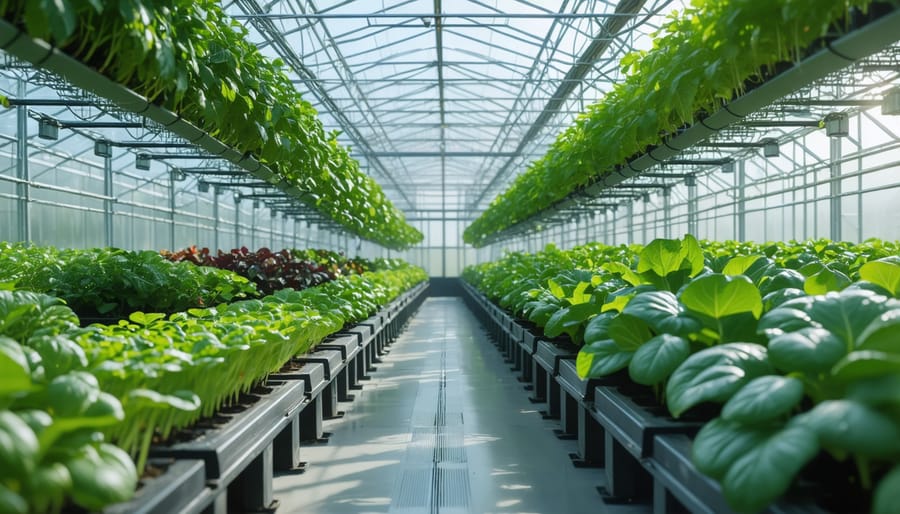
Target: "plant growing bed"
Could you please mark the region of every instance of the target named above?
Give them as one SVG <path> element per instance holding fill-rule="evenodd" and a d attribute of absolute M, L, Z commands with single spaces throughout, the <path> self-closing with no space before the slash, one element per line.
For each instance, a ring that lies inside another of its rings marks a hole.
<path fill-rule="evenodd" d="M 544 387 L 543 397 L 548 404 L 547 410 L 544 414 L 545 418 L 559 419 L 560 413 L 560 387 L 555 378 L 559 373 L 561 359 L 575 359 L 578 350 L 569 341 L 548 341 L 542 340 L 537 343 L 537 348 L 533 358 L 533 372 L 536 398 L 539 390 Z"/>
<path fill-rule="evenodd" d="M 185 460 L 159 459 L 150 461 L 150 467 L 161 471 L 159 475 L 141 479 L 138 490 L 130 501 L 109 506 L 102 510 L 102 514 L 167 514 L 179 512 L 200 512 L 213 502 L 215 495 L 211 489 L 206 486 L 206 478 L 203 460 Z"/>
<path fill-rule="evenodd" d="M 277 435 L 295 419 L 305 403 L 304 381 L 272 381 L 254 390 L 254 394 L 244 395 L 240 403 L 224 410 L 212 420 L 174 434 L 175 443 L 151 447 L 151 456 L 155 458 L 198 459 L 204 461 L 207 483 L 215 489 L 226 488 L 233 484 L 242 489 L 242 494 L 233 496 L 242 501 L 241 509 L 249 510 L 267 508 L 274 502 L 271 496 L 273 442 Z"/>

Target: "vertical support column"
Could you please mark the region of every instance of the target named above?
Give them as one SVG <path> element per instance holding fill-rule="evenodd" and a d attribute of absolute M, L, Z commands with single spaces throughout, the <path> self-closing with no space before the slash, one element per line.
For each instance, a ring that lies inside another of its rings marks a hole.
<path fill-rule="evenodd" d="M 627 204 L 626 209 L 626 218 L 627 216 L 626 225 L 627 229 L 626 244 L 633 244 L 635 239 L 634 234 L 634 202 L 632 201 Z"/>
<path fill-rule="evenodd" d="M 105 244 L 108 248 L 114 246 L 113 229 L 113 183 L 112 156 L 104 157 L 104 194 L 107 198 L 104 202 L 104 222 Z"/>
<path fill-rule="evenodd" d="M 672 233 L 671 224 L 672 221 L 671 216 L 671 187 L 666 187 L 662 189 L 663 205 L 663 216 L 664 238 L 668 239 L 672 239 L 671 231 Z"/>
<path fill-rule="evenodd" d="M 273 209 L 270 213 L 270 248 L 274 251 L 277 247 L 275 243 L 275 239 L 276 229 L 275 229 L 277 214 Z"/>
<path fill-rule="evenodd" d="M 842 156 L 841 137 L 830 137 L 830 162 L 829 166 L 831 182 L 830 183 L 830 238 L 835 241 L 841 240 L 842 236 L 841 208 L 842 200 L 841 193 L 842 189 L 841 184 L 841 162 Z"/>
<path fill-rule="evenodd" d="M 688 192 L 688 232 L 692 235 L 699 238 L 700 236 L 698 232 L 698 198 L 696 178 L 692 176 L 686 179 L 686 183 Z"/>
<path fill-rule="evenodd" d="M 746 241 L 746 204 L 745 200 L 746 180 L 746 161 L 742 159 L 737 161 L 735 199 L 736 197 L 736 210 L 735 215 L 737 227 L 735 232 L 738 241 Z"/>
<path fill-rule="evenodd" d="M 16 176 L 21 181 L 16 185 L 17 194 L 18 240 L 25 242 L 31 242 L 30 198 L 30 175 L 28 157 L 28 121 L 27 106 L 20 105 L 16 107 L 17 115 L 16 162 Z M 21 98 L 25 98 L 27 93 L 25 80 L 17 79 L 17 95 Z"/>
<path fill-rule="evenodd" d="M 233 247 L 237 247 L 241 244 L 240 237 L 239 223 L 240 213 L 240 198 L 235 195 L 234 202 L 235 206 L 234 221 L 234 243 Z"/>
<path fill-rule="evenodd" d="M 219 190 L 218 186 L 213 186 L 213 250 L 215 251 L 221 249 L 219 232 L 220 228 L 219 201 Z"/>
<path fill-rule="evenodd" d="M 612 232 L 611 239 L 610 237 L 611 242 L 608 244 L 615 246 L 617 243 L 617 232 L 616 228 L 618 221 L 618 217 L 617 213 L 618 209 L 618 206 L 614 206 L 612 209 L 612 222 L 610 225 Z"/>
<path fill-rule="evenodd" d="M 175 171 L 170 170 L 169 177 L 169 204 L 170 216 L 169 239 L 169 246 L 174 252 L 176 249 L 176 175 Z"/>

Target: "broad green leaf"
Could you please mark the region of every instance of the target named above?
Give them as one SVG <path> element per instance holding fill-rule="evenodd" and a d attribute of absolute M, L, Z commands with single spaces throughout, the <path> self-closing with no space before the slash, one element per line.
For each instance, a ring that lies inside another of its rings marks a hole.
<path fill-rule="evenodd" d="M 876 458 L 895 458 L 900 456 L 900 428 L 896 422 L 884 414 L 864 404 L 849 400 L 827 400 L 817 405 L 810 411 L 794 418 L 791 422 L 791 426 L 801 426 L 812 430 L 818 437 L 823 446 L 832 450 L 844 451 L 861 457 Z"/>
<path fill-rule="evenodd" d="M 806 293 L 812 295 L 824 294 L 835 291 L 841 291 L 851 284 L 851 280 L 844 274 L 839 271 L 830 269 L 824 266 L 822 270 L 806 278 L 803 288 Z"/>
<path fill-rule="evenodd" d="M 782 269 L 775 274 L 765 278 L 760 283 L 760 291 L 765 295 L 784 289 L 803 289 L 806 278 L 800 273 L 791 269 Z"/>
<path fill-rule="evenodd" d="M 582 303 L 561 309 L 554 313 L 548 321 L 544 328 L 545 335 L 549 337 L 556 337 L 565 332 L 569 334 L 576 343 L 578 343 L 578 333 L 581 327 L 587 320 L 591 316 L 597 314 L 597 307 L 588 303 Z"/>
<path fill-rule="evenodd" d="M 634 353 L 623 351 L 611 338 L 582 346 L 576 358 L 576 369 L 580 378 L 596 378 L 608 375 L 627 367 Z"/>
<path fill-rule="evenodd" d="M 896 514 L 898 505 L 900 505 L 900 465 L 895 465 L 881 480 L 875 489 L 872 510 L 872 514 Z"/>
<path fill-rule="evenodd" d="M 884 313 L 870 323 L 860 335 L 857 341 L 859 349 L 883 351 L 889 353 L 900 354 L 900 309 L 894 309 Z"/>
<path fill-rule="evenodd" d="M 557 282 L 552 279 L 548 280 L 548 288 L 551 293 L 554 296 L 559 299 L 562 299 L 566 297 L 566 295 L 563 289 Z"/>
<path fill-rule="evenodd" d="M 631 295 L 618 295 L 614 296 L 610 295 L 602 307 L 601 312 L 621 312 L 627 305 L 633 296 Z"/>
<path fill-rule="evenodd" d="M 51 512 L 51 505 L 63 505 L 65 496 L 72 486 L 71 476 L 67 468 L 59 462 L 54 462 L 41 465 L 30 475 L 26 485 L 27 494 L 29 502 L 34 510 L 40 512 Z M 1 508 L 0 512 L 4 512 Z"/>
<path fill-rule="evenodd" d="M 602 269 L 621 276 L 621 278 L 631 285 L 636 286 L 645 283 L 644 279 L 628 266 L 623 263 L 613 261 L 602 264 Z"/>
<path fill-rule="evenodd" d="M 665 380 L 683 362 L 690 356 L 690 346 L 687 340 L 680 337 L 668 334 L 659 334 L 637 348 L 629 365 L 629 376 L 637 383 L 647 385 L 655 385 Z"/>
<path fill-rule="evenodd" d="M 848 354 L 840 361 L 836 363 L 832 371 L 832 376 L 835 381 L 847 383 L 866 378 L 872 378 L 890 374 L 900 374 L 900 355 L 870 350 L 858 350 Z"/>
<path fill-rule="evenodd" d="M 768 347 L 769 360 L 778 369 L 784 372 L 791 372 L 798 371 L 813 376 L 827 372 L 848 353 L 846 347 L 841 340 L 825 329 L 807 327 L 794 332 L 787 333 L 771 338 Z"/>
<path fill-rule="evenodd" d="M 75 371 L 68 374 L 59 376 L 52 380 L 47 388 L 48 409 L 53 416 L 63 417 L 78 418 L 99 398 L 100 392 L 98 381 L 94 375 L 86 372 Z"/>
<path fill-rule="evenodd" d="M 861 278 L 877 285 L 889 292 L 895 297 L 900 297 L 900 264 L 896 258 L 886 258 L 868 262 L 859 268 L 859 273 Z"/>
<path fill-rule="evenodd" d="M 769 374 L 774 371 L 767 358 L 765 347 L 750 343 L 730 343 L 708 348 L 692 355 L 674 371 L 667 384 L 666 393 L 668 408 L 674 417 L 678 417 L 692 407 L 704 402 L 724 402 L 753 378 Z"/>
<path fill-rule="evenodd" d="M 589 321 L 585 329 L 584 340 L 585 344 L 589 344 L 610 338 L 609 331 L 609 325 L 611 321 L 616 315 L 615 313 L 607 312 L 596 316 Z"/>
<path fill-rule="evenodd" d="M 751 450 L 763 444 L 772 431 L 763 428 L 748 426 L 719 417 L 705 424 L 698 433 L 692 444 L 692 461 L 699 470 L 710 477 L 721 480 L 735 461 Z"/>
<path fill-rule="evenodd" d="M 135 492 L 138 476 L 131 458 L 122 450 L 112 445 L 103 443 L 96 447 L 90 445 L 86 446 L 75 456 L 64 463 L 71 475 L 73 486 L 71 494 L 75 503 L 89 510 L 99 510 L 108 505 L 129 500 Z"/>
<path fill-rule="evenodd" d="M 23 349 L 18 343 L 11 339 L 0 335 L 0 378 L 0 396 L 9 395 L 16 393 L 29 391 L 32 387 L 31 370 L 25 353 Z"/>
<path fill-rule="evenodd" d="M 671 272 L 679 270 L 684 257 L 682 253 L 682 242 L 676 239 L 660 239 L 652 240 L 640 253 L 636 272 L 640 273 L 651 271 L 663 278 Z"/>
<path fill-rule="evenodd" d="M 652 337 L 652 335 L 646 323 L 642 320 L 624 313 L 622 313 L 617 316 L 609 323 L 608 330 L 609 335 L 621 349 L 628 351 L 634 351 L 641 345 Z"/>
<path fill-rule="evenodd" d="M 698 278 L 690 282 L 682 291 L 680 297 L 681 303 L 689 310 L 714 319 L 719 319 L 734 314 L 745 312 L 750 312 L 758 319 L 762 312 L 762 300 L 759 291 L 748 278 L 742 276 L 730 277 L 719 274 L 710 274 Z"/>
<path fill-rule="evenodd" d="M 847 385 L 845 399 L 856 401 L 874 407 L 889 406 L 900 407 L 900 374 L 890 374 L 869 378 L 855 380 Z"/>
<path fill-rule="evenodd" d="M 639 294 L 632 299 L 621 312 L 642 319 L 657 334 L 666 333 L 685 337 L 701 329 L 701 322 L 689 317 L 675 295 L 668 291 L 653 291 Z"/>
<path fill-rule="evenodd" d="M 704 256 L 703 251 L 695 237 L 689 234 L 686 234 L 683 239 L 681 252 L 683 259 L 687 260 L 690 266 L 689 271 L 689 275 L 693 277 L 700 273 L 704 267 Z"/>
<path fill-rule="evenodd" d="M 39 456 L 39 446 L 37 438 L 32 429 L 20 418 L 13 412 L 6 410 L 0 410 L 0 484 L 9 480 L 18 480 L 29 475 L 35 469 Z"/>
<path fill-rule="evenodd" d="M 757 424 L 762 424 L 786 415 L 799 404 L 804 394 L 803 382 L 795 378 L 772 375 L 767 375 L 751 380 L 726 402 L 722 410 L 722 417 L 728 420 L 750 425 Z"/>
<path fill-rule="evenodd" d="M 89 363 L 82 347 L 65 336 L 64 335 L 33 337 L 28 341 L 29 346 L 40 354 L 45 371 L 46 378 L 51 379 L 74 370 L 84 369 Z"/>
<path fill-rule="evenodd" d="M 758 332 L 763 333 L 769 338 L 773 338 L 786 333 L 798 331 L 807 328 L 818 326 L 818 323 L 814 322 L 808 313 L 802 310 L 781 306 L 765 314 L 759 321 L 757 328 Z"/>
<path fill-rule="evenodd" d="M 744 275 L 747 270 L 758 260 L 765 257 L 758 255 L 743 255 L 731 258 L 722 270 L 722 274 L 729 276 L 733 276 Z"/>
<path fill-rule="evenodd" d="M 803 296 L 807 296 L 805 292 L 800 289 L 790 288 L 785 288 L 774 291 L 764 295 L 763 298 L 764 312 L 768 312 L 773 310 L 788 301 Z"/>
<path fill-rule="evenodd" d="M 570 304 L 576 305 L 588 302 L 592 296 L 591 293 L 585 293 L 586 289 L 590 286 L 590 282 L 579 282 L 575 288 L 571 297 L 568 298 Z"/>
<path fill-rule="evenodd" d="M 722 481 L 723 492 L 730 506 L 738 512 L 756 512 L 771 504 L 786 492 L 796 475 L 820 451 L 815 433 L 804 427 L 789 427 L 772 434 L 762 442 L 749 449 L 730 466 Z"/>
<path fill-rule="evenodd" d="M 830 293 L 824 296 L 817 296 L 809 307 L 808 312 L 812 319 L 839 337 L 851 348 L 857 347 L 859 337 L 870 323 L 884 313 L 893 309 L 900 308 L 900 301 L 891 299 L 862 290 L 847 290 L 840 293 Z"/>
<path fill-rule="evenodd" d="M 0 483 L 0 512 L 7 514 L 29 514 L 29 506 L 25 499 L 18 494 L 14 492 L 2 483 Z"/>

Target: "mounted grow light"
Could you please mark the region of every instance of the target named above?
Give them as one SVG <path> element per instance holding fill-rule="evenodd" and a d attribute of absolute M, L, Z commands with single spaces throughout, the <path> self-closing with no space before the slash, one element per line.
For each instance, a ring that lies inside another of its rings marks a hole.
<path fill-rule="evenodd" d="M 774 139 L 767 139 L 763 141 L 763 152 L 764 156 L 768 158 L 772 157 L 776 157 L 780 156 L 780 152 L 779 143 Z"/>
<path fill-rule="evenodd" d="M 101 157 L 108 158 L 112 157 L 112 145 L 110 141 L 106 140 L 99 140 L 95 141 L 94 148 L 94 155 Z"/>
<path fill-rule="evenodd" d="M 694 187 L 697 185 L 696 182 L 696 177 L 692 175 L 687 175 L 684 180 L 687 187 Z"/>
<path fill-rule="evenodd" d="M 40 118 L 38 126 L 38 135 L 41 139 L 52 140 L 58 140 L 59 128 L 59 124 L 54 120 L 50 118 Z"/>
<path fill-rule="evenodd" d="M 210 187 L 209 183 L 202 181 L 198 181 L 198 191 L 201 193 L 206 193 L 208 192 Z"/>
<path fill-rule="evenodd" d="M 151 155 L 144 153 L 136 154 L 135 167 L 140 170 L 150 170 L 151 166 Z"/>
<path fill-rule="evenodd" d="M 886 115 L 900 115 L 900 87 L 896 87 L 887 92 L 884 97 L 882 104 L 881 114 Z"/>
<path fill-rule="evenodd" d="M 824 120 L 826 133 L 827 137 L 845 137 L 849 136 L 849 118 L 846 113 L 833 113 L 826 116 Z"/>

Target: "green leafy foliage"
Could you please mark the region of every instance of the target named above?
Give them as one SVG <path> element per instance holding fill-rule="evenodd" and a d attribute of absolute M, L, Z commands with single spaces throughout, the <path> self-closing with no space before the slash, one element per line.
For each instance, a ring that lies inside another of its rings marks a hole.
<path fill-rule="evenodd" d="M 747 512 L 761 509 L 786 492 L 807 464 L 823 451 L 839 461 L 852 460 L 859 471 L 854 480 L 867 490 L 876 489 L 876 511 L 894 498 L 887 487 L 872 482 L 900 461 L 896 446 L 900 427 L 900 306 L 893 293 L 893 273 L 900 247 L 896 242 L 870 240 L 860 245 L 822 240 L 761 245 L 744 242 L 698 242 L 700 261 L 693 257 L 691 238 L 680 240 L 661 240 L 645 246 L 607 247 L 594 243 L 563 252 L 552 246 L 536 254 L 508 254 L 500 260 L 466 268 L 463 277 L 506 308 L 547 320 L 564 319 L 576 285 L 590 281 L 582 290 L 599 309 L 584 325 L 583 344 L 575 362 L 578 374 L 585 378 L 604 377 L 626 368 L 633 382 L 651 387 L 673 415 L 709 416 L 722 403 L 720 414 L 704 425 L 694 441 L 692 458 L 698 469 L 721 482 L 731 508 Z M 809 289 L 810 277 L 836 276 L 839 272 L 853 283 Z M 889 473 L 882 481 L 897 480 Z"/>
<path fill-rule="evenodd" d="M 358 161 L 351 157 L 349 149 L 337 143 L 338 131 L 326 132 L 312 105 L 300 96 L 281 60 L 268 58 L 248 40 L 249 30 L 226 15 L 221 5 L 213 0 L 156 2 L 139 0 L 117 2 L 54 0 L 0 2 L 0 16 L 35 37 L 44 40 L 116 82 L 125 85 L 155 104 L 169 109 L 240 152 L 266 163 L 275 173 L 270 182 L 292 193 L 294 197 L 331 219 L 350 232 L 391 248 L 405 248 L 422 240 L 422 234 L 406 222 L 402 213 L 387 199 L 379 185 L 360 170 Z"/>
<path fill-rule="evenodd" d="M 857 0 L 824 4 L 798 3 L 787 6 L 775 0 L 764 0 L 750 3 L 733 0 L 707 0 L 693 4 L 669 17 L 657 33 L 650 49 L 633 53 L 621 60 L 625 78 L 576 118 L 573 124 L 557 136 L 543 157 L 530 163 L 464 232 L 464 241 L 477 247 L 489 243 L 492 235 L 534 218 L 536 214 L 561 203 L 573 192 L 591 186 L 603 188 L 603 180 L 652 147 L 661 145 L 688 125 L 698 122 L 743 93 L 748 84 L 761 82 L 772 75 L 777 64 L 797 62 L 808 51 L 819 48 L 825 43 L 819 39 L 839 32 L 850 8 L 867 6 L 871 0 Z M 816 285 L 815 294 L 840 284 L 822 275 L 813 281 Z M 666 266 L 666 260 L 657 260 L 653 266 Z"/>
<path fill-rule="evenodd" d="M 382 270 L 350 275 L 301 291 L 283 289 L 274 295 L 171 314 L 137 311 L 115 324 L 80 327 L 79 318 L 57 298 L 24 291 L 0 291 L 0 396 L 0 501 L 6 511 L 58 512 L 67 501 L 92 511 L 131 498 L 154 437 L 167 439 L 173 431 L 212 414 L 281 366 L 294 355 L 300 354 L 346 324 L 368 318 L 376 309 L 427 277 L 424 270 L 396 261 L 378 262 Z"/>

